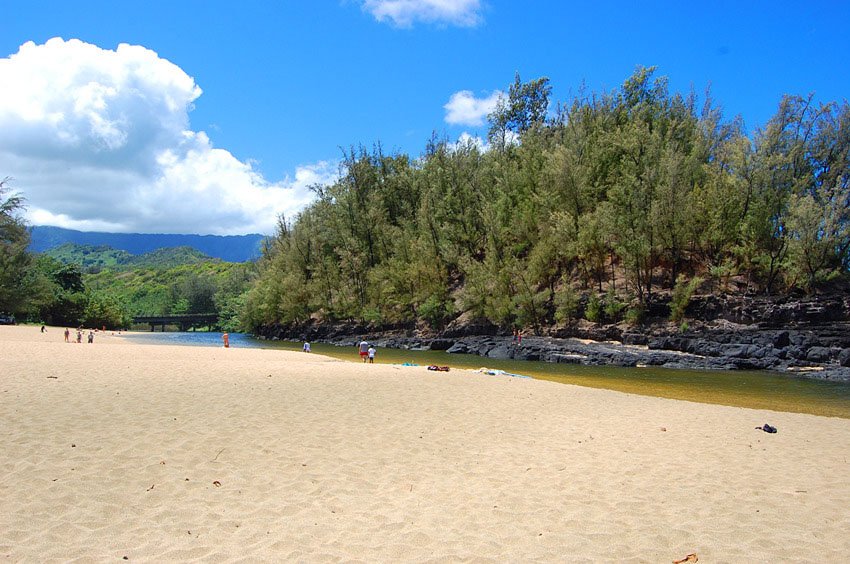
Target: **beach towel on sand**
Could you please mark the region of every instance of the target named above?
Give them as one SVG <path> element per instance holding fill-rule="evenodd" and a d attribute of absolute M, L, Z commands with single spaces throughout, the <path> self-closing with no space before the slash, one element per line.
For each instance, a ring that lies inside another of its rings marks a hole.
<path fill-rule="evenodd" d="M 483 367 L 478 370 L 478 372 L 490 375 L 501 375 L 513 377 L 518 378 L 523 378 L 527 379 L 530 378 L 529 376 L 516 374 L 507 372 L 503 370 L 497 369 L 491 369 Z"/>

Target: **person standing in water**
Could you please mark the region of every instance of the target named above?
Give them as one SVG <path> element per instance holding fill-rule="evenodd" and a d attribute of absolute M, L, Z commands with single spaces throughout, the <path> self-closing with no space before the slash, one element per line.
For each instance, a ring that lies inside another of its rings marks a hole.
<path fill-rule="evenodd" d="M 359 354 L 364 363 L 367 362 L 368 356 L 369 343 L 363 338 L 359 344 Z"/>
<path fill-rule="evenodd" d="M 368 362 L 370 363 L 374 363 L 374 359 L 376 351 L 377 350 L 373 347 L 375 346 L 370 346 L 367 351 L 368 357 Z"/>
<path fill-rule="evenodd" d="M 229 348 L 229 334 L 225 331 L 222 335 L 222 337 L 223 343 L 225 348 Z"/>
<path fill-rule="evenodd" d="M 303 347 L 303 352 L 310 353 L 311 351 L 311 346 L 309 342 L 305 341 Z"/>

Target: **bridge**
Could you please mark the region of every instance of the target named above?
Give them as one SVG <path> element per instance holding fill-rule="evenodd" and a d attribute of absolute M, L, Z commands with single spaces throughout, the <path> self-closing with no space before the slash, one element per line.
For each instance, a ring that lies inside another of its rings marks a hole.
<path fill-rule="evenodd" d="M 133 323 L 138 324 L 149 324 L 151 328 L 151 332 L 154 332 L 156 326 L 160 326 L 164 333 L 166 325 L 178 325 L 181 331 L 186 331 L 192 328 L 207 327 L 208 330 L 218 323 L 218 314 L 212 313 L 205 313 L 203 314 L 161 315 L 162 316 L 133 316 Z"/>

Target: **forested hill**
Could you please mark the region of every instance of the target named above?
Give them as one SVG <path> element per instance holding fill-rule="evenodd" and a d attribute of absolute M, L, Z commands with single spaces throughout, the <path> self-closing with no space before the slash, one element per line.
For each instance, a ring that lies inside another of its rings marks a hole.
<path fill-rule="evenodd" d="M 221 262 L 220 259 L 210 257 L 192 247 L 183 247 L 163 248 L 139 255 L 133 255 L 125 251 L 113 249 L 107 246 L 94 246 L 66 243 L 46 251 L 45 254 L 65 264 L 77 264 L 84 272 L 95 272 L 107 268 L 114 270 L 127 270 L 135 268 L 170 268 L 183 265 L 196 264 L 207 262 Z"/>
<path fill-rule="evenodd" d="M 253 328 L 297 324 L 316 319 L 331 323 L 350 320 L 376 326 L 397 324 L 438 329 L 465 319 L 486 321 L 508 332 L 511 327 L 540 332 L 577 321 L 641 323 L 664 296 L 674 321 L 681 322 L 691 294 L 798 294 L 818 292 L 847 277 L 850 266 L 850 103 L 816 103 L 812 97 L 784 96 L 775 114 L 763 127 L 749 132 L 740 119 L 725 119 L 711 101 L 669 92 L 666 80 L 641 67 L 616 91 L 598 94 L 586 93 L 564 105 L 550 105 L 548 78 L 522 83 L 519 77 L 491 115 L 488 144 L 431 140 L 421 157 L 352 149 L 337 183 L 316 189 L 318 200 L 282 227 L 260 264 L 260 276 L 248 299 L 246 319 Z"/>
<path fill-rule="evenodd" d="M 43 252 L 67 243 L 92 246 L 106 246 L 135 255 L 145 254 L 160 248 L 181 247 L 190 247 L 212 257 L 231 262 L 243 262 L 255 259 L 260 255 L 262 241 L 266 237 L 260 234 L 229 236 L 203 235 L 85 232 L 49 226 L 32 226 L 31 231 L 31 239 L 30 250 L 34 252 Z"/>

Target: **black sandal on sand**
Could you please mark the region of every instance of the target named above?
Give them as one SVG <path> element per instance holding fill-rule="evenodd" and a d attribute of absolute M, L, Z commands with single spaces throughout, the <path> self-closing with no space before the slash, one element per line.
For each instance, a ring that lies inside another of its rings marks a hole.
<path fill-rule="evenodd" d="M 754 429 L 763 430 L 764 432 L 771 433 L 777 433 L 777 429 L 769 424 L 766 423 L 762 426 L 757 427 Z"/>

